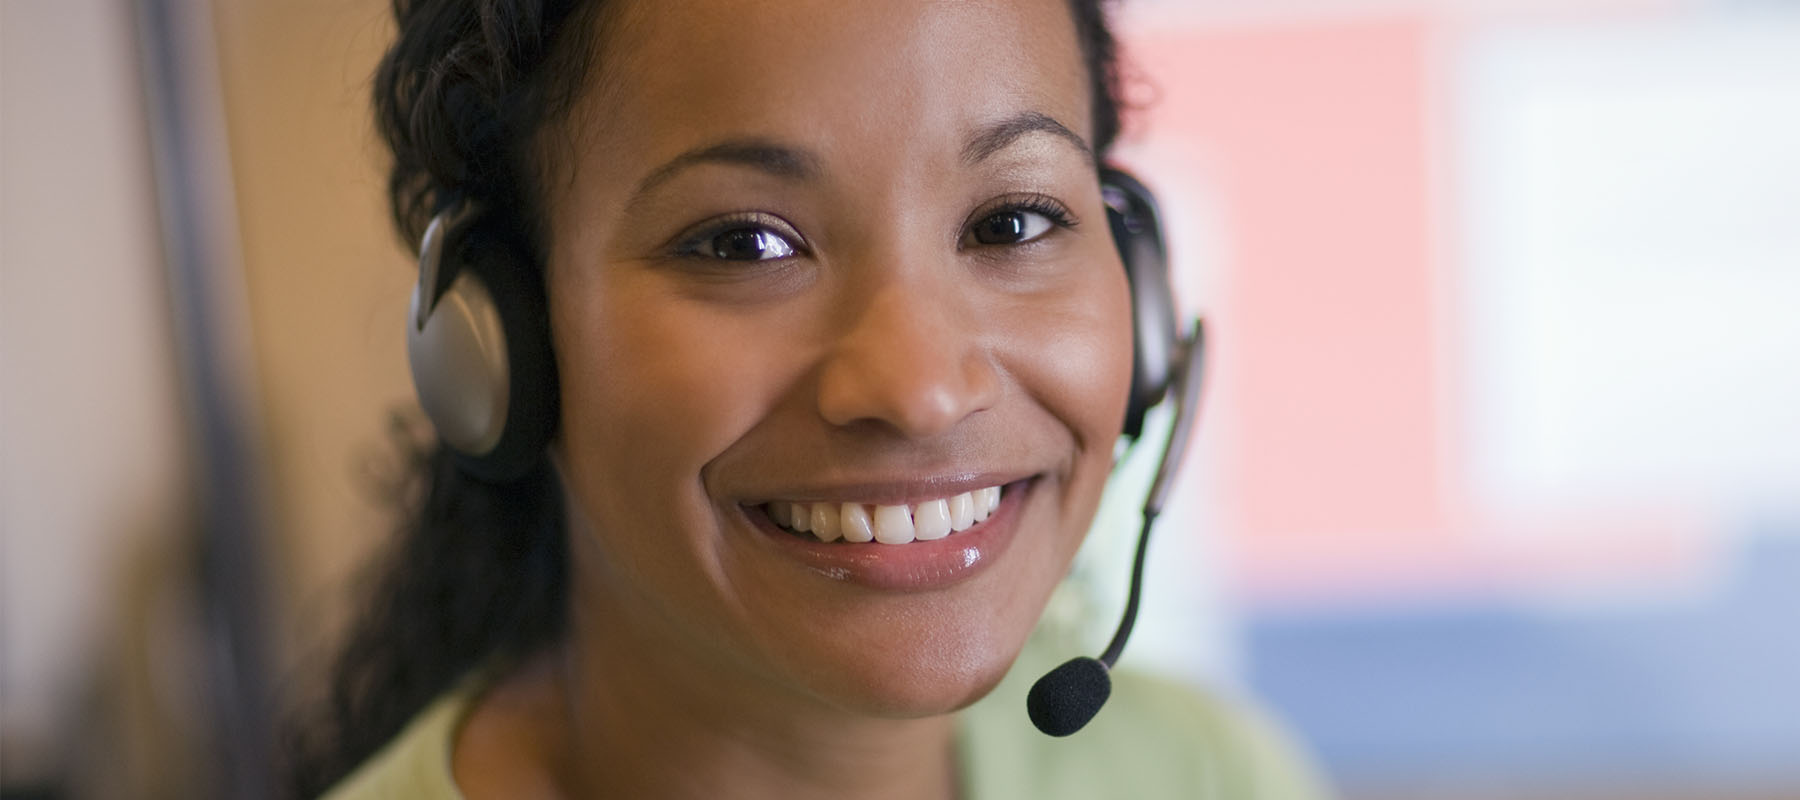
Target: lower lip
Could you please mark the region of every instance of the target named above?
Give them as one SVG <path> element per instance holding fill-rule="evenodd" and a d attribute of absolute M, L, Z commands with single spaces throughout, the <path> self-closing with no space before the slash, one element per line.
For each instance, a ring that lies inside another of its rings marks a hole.
<path fill-rule="evenodd" d="M 894 545 L 878 543 L 823 542 L 791 533 L 775 525 L 760 508 L 745 508 L 745 513 L 781 553 L 825 577 L 884 591 L 924 591 L 946 587 L 973 577 L 1001 555 L 1015 536 L 1021 505 L 1036 482 L 1027 479 L 1003 487 L 1001 502 L 987 519 L 966 531 L 954 532 L 942 539 Z"/>

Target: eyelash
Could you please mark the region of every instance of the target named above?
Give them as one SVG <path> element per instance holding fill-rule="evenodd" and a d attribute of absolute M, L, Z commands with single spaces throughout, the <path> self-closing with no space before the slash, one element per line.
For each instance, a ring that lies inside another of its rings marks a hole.
<path fill-rule="evenodd" d="M 1067 230 L 1076 228 L 1080 222 L 1065 205 L 1051 197 L 1040 194 L 1024 194 L 1004 198 L 992 206 L 977 212 L 963 227 L 959 242 L 969 237 L 977 224 L 1001 214 L 1022 212 L 1038 214 L 1048 220 L 1055 228 Z M 1051 230 L 1034 238 L 1018 243 L 974 246 L 999 248 L 1022 247 L 1037 244 Z"/>
<path fill-rule="evenodd" d="M 721 236 L 739 230 L 757 230 L 772 233 L 788 243 L 796 256 L 807 251 L 805 240 L 790 226 L 775 216 L 757 212 L 739 212 L 709 221 L 697 229 L 677 237 L 671 250 L 674 256 L 707 261 L 727 261 L 698 251 Z M 772 260 L 785 260 L 790 257 Z"/>
<path fill-rule="evenodd" d="M 1067 229 L 1075 228 L 1079 223 L 1067 207 L 1055 199 L 1045 195 L 1033 194 L 1012 198 L 992 208 L 980 212 L 973 218 L 973 222 L 978 222 L 989 217 L 1003 213 L 1022 211 L 1040 214 L 1050 220 L 1059 227 Z"/>
<path fill-rule="evenodd" d="M 803 254 L 808 250 L 805 240 L 782 220 L 763 213 L 747 212 L 733 214 L 711 221 L 698 230 L 678 237 L 672 253 L 679 257 L 710 261 L 727 261 L 698 251 L 722 235 L 739 230 L 751 229 L 769 232 L 786 241 L 793 250 L 793 255 L 771 260 L 779 261 Z M 1067 230 L 1076 228 L 1080 223 L 1064 204 L 1046 195 L 1029 194 L 1009 197 L 974 214 L 963 226 L 958 238 L 959 246 L 972 235 L 976 225 L 995 216 L 1010 213 L 1030 213 L 1042 216 L 1056 228 Z M 976 243 L 974 247 L 987 248 L 1022 247 L 1041 241 L 1043 234 L 1032 239 L 1017 243 L 988 245 Z"/>

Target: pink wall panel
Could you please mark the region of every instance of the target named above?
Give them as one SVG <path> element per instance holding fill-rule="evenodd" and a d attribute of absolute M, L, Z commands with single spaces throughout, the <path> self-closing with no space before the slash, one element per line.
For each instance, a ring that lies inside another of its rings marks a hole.
<path fill-rule="evenodd" d="M 1160 141 L 1206 153 L 1209 187 L 1223 207 L 1229 244 L 1220 298 L 1213 305 L 1214 372 L 1206 425 L 1220 449 L 1224 522 L 1251 590 L 1305 582 L 1435 568 L 1446 547 L 1438 446 L 1426 139 L 1427 23 L 1399 17 L 1393 20 L 1142 33 L 1130 40 L 1132 58 L 1158 87 L 1143 128 Z"/>
<path fill-rule="evenodd" d="M 1175 204 L 1169 224 L 1179 266 L 1185 249 L 1215 253 L 1221 274 L 1209 282 L 1211 372 L 1202 432 L 1219 476 L 1208 517 L 1222 525 L 1234 573 L 1251 596 L 1271 600 L 1460 593 L 1556 586 L 1587 590 L 1613 581 L 1694 579 L 1720 559 L 1691 534 L 1705 527 L 1692 511 L 1647 501 L 1631 508 L 1487 508 L 1471 502 L 1464 454 L 1463 385 L 1437 369 L 1457 369 L 1459 308 L 1439 306 L 1456 298 L 1457 265 L 1435 262 L 1434 251 L 1454 229 L 1446 197 L 1456 176 L 1433 174 L 1432 154 L 1458 132 L 1436 112 L 1445 59 L 1434 57 L 1441 29 L 1428 17 L 1138 31 L 1129 38 L 1130 58 L 1153 83 L 1135 147 L 1153 180 L 1169 160 L 1167 182 L 1200 181 L 1220 220 L 1185 219 Z M 1194 275 L 1176 276 L 1192 294 Z"/>

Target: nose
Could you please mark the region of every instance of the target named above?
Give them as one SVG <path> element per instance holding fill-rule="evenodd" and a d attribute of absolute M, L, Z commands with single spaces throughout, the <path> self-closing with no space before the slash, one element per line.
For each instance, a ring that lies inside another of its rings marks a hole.
<path fill-rule="evenodd" d="M 822 418 L 838 427 L 882 426 L 911 438 L 930 438 L 947 432 L 968 416 L 993 407 L 1002 392 L 997 370 L 982 343 L 979 316 L 949 279 L 934 280 L 915 274 L 908 280 L 890 280 L 844 314 L 839 333 L 824 362 L 819 385 L 818 405 Z"/>

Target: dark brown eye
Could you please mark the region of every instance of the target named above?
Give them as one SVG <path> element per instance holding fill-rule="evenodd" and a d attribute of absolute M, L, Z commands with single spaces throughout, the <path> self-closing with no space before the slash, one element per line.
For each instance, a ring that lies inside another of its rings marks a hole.
<path fill-rule="evenodd" d="M 764 228 L 742 227 L 721 232 L 702 243 L 701 249 L 706 255 L 723 260 L 748 261 L 772 260 L 790 257 L 796 252 L 794 246 L 781 236 Z"/>
<path fill-rule="evenodd" d="M 1048 232 L 1056 224 L 1043 214 L 1028 210 L 1014 209 L 993 214 L 976 222 L 970 233 L 977 244 L 989 246 L 1019 244 L 1033 240 Z"/>

